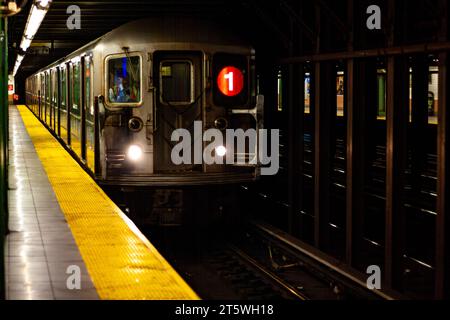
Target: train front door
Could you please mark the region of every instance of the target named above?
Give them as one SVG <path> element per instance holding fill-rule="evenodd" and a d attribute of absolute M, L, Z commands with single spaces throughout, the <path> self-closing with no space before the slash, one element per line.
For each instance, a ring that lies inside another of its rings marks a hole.
<path fill-rule="evenodd" d="M 201 134 L 199 138 L 194 136 L 194 121 L 202 121 L 202 98 L 203 94 L 202 75 L 202 52 L 169 52 L 161 51 L 155 52 L 153 61 L 154 79 L 154 83 L 156 88 L 155 105 L 154 111 L 156 114 L 155 132 L 154 139 L 155 173 L 169 173 L 202 171 L 202 164 L 194 164 L 194 139 L 201 139 Z M 177 129 L 185 129 L 189 131 L 191 136 L 190 143 L 191 147 L 189 151 L 191 160 L 181 164 L 174 164 L 171 158 L 172 149 L 178 143 L 171 141 L 172 133 Z"/>

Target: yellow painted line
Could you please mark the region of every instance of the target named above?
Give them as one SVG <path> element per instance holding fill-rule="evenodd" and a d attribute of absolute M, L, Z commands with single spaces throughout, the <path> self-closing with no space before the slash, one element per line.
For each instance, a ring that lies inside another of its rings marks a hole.
<path fill-rule="evenodd" d="M 85 172 L 38 120 L 26 106 L 17 106 L 39 157 L 46 171 L 61 208 L 69 225 L 91 278 L 101 299 L 199 299 L 194 292 L 135 226 L 108 197 L 89 175 Z"/>

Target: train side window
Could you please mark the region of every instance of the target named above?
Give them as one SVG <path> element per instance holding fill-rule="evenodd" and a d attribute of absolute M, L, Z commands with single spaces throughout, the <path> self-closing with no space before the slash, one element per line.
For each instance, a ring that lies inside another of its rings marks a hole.
<path fill-rule="evenodd" d="M 72 75 L 73 79 L 72 80 L 72 105 L 71 112 L 77 115 L 81 114 L 79 109 L 80 103 L 80 63 L 78 62 L 73 65 L 73 69 Z"/>
<path fill-rule="evenodd" d="M 44 75 L 42 72 L 40 75 L 40 95 L 41 103 L 42 103 L 46 102 L 44 101 L 45 95 L 45 80 Z"/>
<path fill-rule="evenodd" d="M 94 110 L 91 91 L 91 75 L 92 71 L 91 62 L 91 58 L 86 56 L 85 61 L 85 69 L 84 71 L 85 75 L 84 80 L 85 78 L 85 102 L 87 113 L 87 118 L 89 121 L 93 121 L 94 111 Z"/>
<path fill-rule="evenodd" d="M 51 73 L 51 77 L 52 95 L 52 102 L 54 106 L 56 106 L 57 100 L 57 93 L 58 95 L 56 83 L 57 83 L 57 72 L 55 68 Z"/>
<path fill-rule="evenodd" d="M 61 85 L 61 104 L 62 106 L 66 106 L 66 70 L 63 66 L 63 68 L 61 68 L 61 73 L 60 77 Z"/>
<path fill-rule="evenodd" d="M 49 76 L 49 72 L 45 72 L 45 98 L 47 102 L 50 102 L 50 93 Z"/>
<path fill-rule="evenodd" d="M 179 105 L 194 103 L 194 80 L 193 67 L 191 61 L 164 61 L 160 63 L 160 99 L 161 103 Z"/>
<path fill-rule="evenodd" d="M 141 102 L 141 79 L 142 75 L 141 64 L 141 58 L 139 55 L 121 54 L 122 55 L 117 55 L 107 58 L 107 92 L 108 102 L 114 104 L 127 104 L 136 105 Z"/>

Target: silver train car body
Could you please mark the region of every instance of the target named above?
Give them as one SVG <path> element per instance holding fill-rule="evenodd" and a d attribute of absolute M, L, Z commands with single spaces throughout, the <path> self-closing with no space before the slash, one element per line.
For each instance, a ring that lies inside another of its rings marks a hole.
<path fill-rule="evenodd" d="M 175 142 L 171 141 L 171 135 L 174 129 L 183 128 L 194 134 L 194 121 L 202 121 L 202 132 L 209 128 L 216 128 L 224 132 L 226 128 L 262 129 L 263 98 L 256 95 L 256 80 L 253 48 L 211 22 L 182 18 L 150 18 L 129 23 L 114 30 L 30 76 L 26 81 L 26 102 L 30 109 L 64 142 L 92 173 L 100 184 L 127 186 L 181 186 L 237 183 L 255 180 L 259 175 L 260 169 L 258 165 L 206 164 L 173 164 L 170 157 Z M 236 67 L 241 73 L 240 94 L 226 96 L 221 92 L 217 78 L 220 72 L 229 66 Z M 258 153 L 247 148 L 245 158 Z"/>

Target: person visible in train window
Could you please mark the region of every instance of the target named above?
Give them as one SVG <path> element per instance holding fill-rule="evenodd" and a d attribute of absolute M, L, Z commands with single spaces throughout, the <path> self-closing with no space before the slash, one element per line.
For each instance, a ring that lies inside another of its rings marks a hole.
<path fill-rule="evenodd" d="M 121 101 L 119 102 L 130 102 L 130 93 L 128 77 L 124 77 L 122 81 L 122 91 L 123 95 L 121 96 L 120 97 Z"/>
<path fill-rule="evenodd" d="M 111 102 L 126 102 L 125 92 L 123 82 L 123 78 L 121 77 L 116 77 L 114 82 L 114 86 L 109 90 L 109 97 Z"/>
<path fill-rule="evenodd" d="M 139 89 L 136 83 L 134 81 L 129 90 L 130 92 L 129 94 L 130 98 L 130 102 L 138 102 L 140 100 L 139 93 Z"/>

